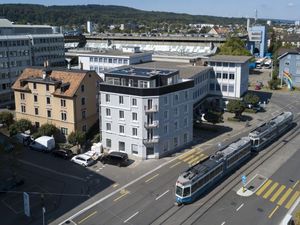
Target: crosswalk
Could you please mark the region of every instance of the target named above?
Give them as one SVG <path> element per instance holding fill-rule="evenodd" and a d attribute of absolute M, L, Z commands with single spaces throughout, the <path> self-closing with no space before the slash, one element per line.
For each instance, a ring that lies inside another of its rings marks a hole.
<path fill-rule="evenodd" d="M 296 182 L 294 186 L 290 187 L 288 187 L 285 185 L 281 185 L 277 182 L 274 181 L 270 179 L 269 179 L 264 182 L 264 184 L 256 191 L 256 195 L 268 200 L 273 203 L 276 203 L 278 207 L 279 206 L 283 206 L 287 209 L 289 209 L 300 195 L 300 192 L 298 184 L 299 184 L 299 181 Z"/>
<path fill-rule="evenodd" d="M 199 149 L 194 149 L 182 155 L 178 158 L 179 160 L 188 164 L 191 166 L 192 166 L 200 162 L 201 161 L 205 160 L 208 156 L 205 154 Z"/>

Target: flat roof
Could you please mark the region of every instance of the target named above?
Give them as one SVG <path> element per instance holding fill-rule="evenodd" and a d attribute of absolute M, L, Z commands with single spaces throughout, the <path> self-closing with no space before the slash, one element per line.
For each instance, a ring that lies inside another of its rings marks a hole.
<path fill-rule="evenodd" d="M 251 56 L 241 56 L 225 55 L 216 55 L 211 57 L 205 60 L 208 62 L 221 62 L 238 63 L 245 63 L 251 59 L 253 57 Z"/>
<path fill-rule="evenodd" d="M 185 79 L 191 78 L 197 74 L 202 73 L 200 72 L 206 71 L 211 69 L 211 67 L 199 66 L 193 66 L 192 64 L 188 63 L 169 62 L 165 61 L 151 61 L 153 62 L 148 62 L 135 65 L 135 67 L 141 67 L 154 68 L 159 70 L 162 69 L 172 69 L 179 70 L 180 77 L 183 78 L 187 78 Z"/>
<path fill-rule="evenodd" d="M 146 51 L 134 53 L 128 52 L 124 52 L 120 50 L 106 49 L 104 50 L 98 50 L 100 51 L 92 50 L 77 50 L 79 51 L 74 50 L 70 50 L 67 52 L 72 53 L 74 53 L 78 55 L 78 56 L 82 55 L 87 56 L 94 56 L 92 55 L 99 56 L 132 56 L 136 56 L 148 54 L 152 54 L 154 52 L 150 51 Z"/>
<path fill-rule="evenodd" d="M 119 69 L 113 70 L 108 72 L 107 74 L 119 75 L 124 76 L 134 76 L 149 77 L 158 76 L 156 75 L 163 76 L 167 76 L 172 74 L 177 71 L 175 70 L 159 69 L 145 68 L 141 67 L 123 66 L 124 67 L 119 67 Z"/>

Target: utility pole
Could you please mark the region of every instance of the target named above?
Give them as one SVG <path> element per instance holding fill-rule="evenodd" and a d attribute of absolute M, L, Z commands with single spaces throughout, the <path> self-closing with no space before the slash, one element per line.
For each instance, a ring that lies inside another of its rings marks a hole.
<path fill-rule="evenodd" d="M 45 222 L 45 213 L 46 211 L 44 198 L 44 194 L 41 194 L 41 200 L 42 214 L 42 219 L 43 223 L 41 224 L 46 225 Z"/>

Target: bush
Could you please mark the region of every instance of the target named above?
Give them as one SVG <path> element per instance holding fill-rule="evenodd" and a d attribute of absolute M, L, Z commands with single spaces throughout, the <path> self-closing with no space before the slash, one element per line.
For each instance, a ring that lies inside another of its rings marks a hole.
<path fill-rule="evenodd" d="M 21 119 L 15 123 L 16 126 L 18 130 L 18 132 L 24 132 L 28 130 L 31 130 L 32 128 L 32 126 L 31 121 L 30 121 L 26 119 Z"/>
<path fill-rule="evenodd" d="M 269 81 L 268 82 L 269 87 L 271 90 L 275 90 L 279 88 L 278 87 L 280 84 L 280 80 L 276 78 L 274 78 Z"/>
<path fill-rule="evenodd" d="M 239 100 L 229 100 L 229 101 L 226 107 L 228 111 L 235 114 L 235 118 L 239 118 L 242 114 L 242 113 L 245 109 L 245 105 L 244 102 L 243 102 Z"/>
<path fill-rule="evenodd" d="M 257 113 L 257 110 L 253 109 L 249 109 L 247 108 L 246 107 L 245 112 L 250 113 Z"/>
<path fill-rule="evenodd" d="M 59 130 L 57 127 L 51 124 L 43 124 L 40 128 L 39 126 L 38 132 L 40 135 L 41 136 L 53 136 L 51 135 L 55 136 L 58 135 L 60 131 Z"/>
<path fill-rule="evenodd" d="M 93 143 L 97 143 L 100 142 L 101 138 L 101 137 L 100 133 L 99 133 L 95 135 L 92 140 Z"/>
<path fill-rule="evenodd" d="M 0 112 L 0 123 L 2 123 L 9 127 L 13 122 L 13 114 L 7 111 L 2 111 L 4 112 Z"/>
<path fill-rule="evenodd" d="M 82 145 L 85 141 L 86 137 L 84 132 L 78 131 L 74 132 L 71 132 L 69 136 L 68 137 L 68 141 L 70 144 L 77 145 Z"/>
<path fill-rule="evenodd" d="M 245 95 L 244 100 L 247 105 L 250 104 L 254 106 L 258 104 L 260 99 L 259 98 L 257 95 L 250 93 L 249 93 Z"/>
<path fill-rule="evenodd" d="M 12 124 L 11 126 L 10 124 L 9 131 L 9 135 L 12 136 L 17 134 L 18 133 L 18 129 L 16 124 Z"/>

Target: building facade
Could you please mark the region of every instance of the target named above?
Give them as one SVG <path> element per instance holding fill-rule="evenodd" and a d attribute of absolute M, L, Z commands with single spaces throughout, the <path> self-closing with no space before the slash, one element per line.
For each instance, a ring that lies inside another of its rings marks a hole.
<path fill-rule="evenodd" d="M 80 131 L 87 132 L 98 120 L 98 100 L 99 84 L 101 79 L 94 71 L 75 70 L 59 69 L 39 67 L 32 67 L 24 70 L 12 87 L 14 91 L 16 112 L 16 119 L 28 119 L 37 127 L 47 123 L 55 125 L 65 136 L 69 135 L 72 131 Z"/>
<path fill-rule="evenodd" d="M 248 27 L 248 33 L 249 39 L 248 44 L 248 48 L 252 54 L 258 53 L 259 57 L 263 58 L 267 52 L 268 45 L 267 44 L 267 34 L 266 27 L 264 26 L 250 26 L 252 27 Z"/>
<path fill-rule="evenodd" d="M 161 69 L 157 70 L 146 68 L 126 67 L 125 66 L 105 74 L 105 81 L 100 84 L 100 91 L 101 101 L 100 105 L 101 117 L 101 129 L 103 146 L 108 150 L 120 151 L 143 159 L 154 158 L 158 158 L 168 154 L 191 142 L 193 138 L 193 100 L 191 92 L 194 82 L 188 79 L 180 79 L 178 70 L 171 70 Z"/>
<path fill-rule="evenodd" d="M 54 33 L 51 26 L 39 25 L 15 25 L 5 19 L 0 19 L 0 108 L 14 104 L 14 95 L 11 86 L 26 67 L 31 66 L 42 66 L 47 60 L 50 66 L 59 66 L 64 65 L 65 60 L 64 55 L 64 42 L 63 35 Z"/>

